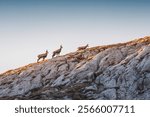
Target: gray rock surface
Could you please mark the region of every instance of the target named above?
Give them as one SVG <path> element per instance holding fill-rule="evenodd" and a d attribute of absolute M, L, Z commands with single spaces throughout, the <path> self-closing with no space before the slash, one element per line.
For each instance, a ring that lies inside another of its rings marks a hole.
<path fill-rule="evenodd" d="M 127 100 L 142 99 L 150 99 L 150 37 L 146 37 L 138 39 L 126 43 L 122 43 L 104 46 L 100 46 L 89 48 L 79 51 L 74 52 L 61 56 L 60 56 L 37 63 L 33 63 L 23 67 L 14 70 L 10 70 L 0 75 L 0 99 L 66 99 L 91 99 L 118 100 L 123 99 Z"/>

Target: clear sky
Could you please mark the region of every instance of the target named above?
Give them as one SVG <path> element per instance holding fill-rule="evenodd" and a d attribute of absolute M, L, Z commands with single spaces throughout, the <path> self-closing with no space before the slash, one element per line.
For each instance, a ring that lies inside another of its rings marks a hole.
<path fill-rule="evenodd" d="M 65 54 L 69 52 L 75 51 L 78 46 L 89 44 L 91 46 L 103 45 L 121 42 L 125 42 L 137 38 L 150 35 L 150 0 L 0 0 L 0 64 L 0 73 L 12 69 L 31 63 L 36 62 L 38 54 L 45 52 L 47 48 L 50 54 L 49 54 L 48 58 L 51 58 L 51 54 L 53 50 L 58 49 L 61 43 L 63 46 L 62 54 Z"/>

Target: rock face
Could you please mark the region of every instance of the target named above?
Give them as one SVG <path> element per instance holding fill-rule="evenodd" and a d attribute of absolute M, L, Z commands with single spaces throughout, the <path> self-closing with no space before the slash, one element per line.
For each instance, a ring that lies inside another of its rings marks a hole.
<path fill-rule="evenodd" d="M 71 53 L 61 56 L 56 57 L 42 62 L 30 64 L 26 66 L 14 70 L 10 70 L 0 75 L 0 99 L 83 99 L 118 100 L 123 99 L 127 100 L 142 99 L 150 99 L 150 37 L 146 37 L 138 39 L 125 43 L 121 43 L 112 45 L 104 46 L 99 46 Z"/>

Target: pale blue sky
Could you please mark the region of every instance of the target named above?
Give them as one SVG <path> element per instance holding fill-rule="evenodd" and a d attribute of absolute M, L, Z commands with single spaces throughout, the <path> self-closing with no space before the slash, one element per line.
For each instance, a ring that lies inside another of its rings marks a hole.
<path fill-rule="evenodd" d="M 36 56 L 41 53 L 45 52 L 47 48 L 49 52 L 48 58 L 51 58 L 51 54 L 53 50 L 58 49 L 61 43 L 63 46 L 62 54 L 65 54 L 69 52 L 75 51 L 78 46 L 89 44 L 91 46 L 104 45 L 129 41 L 129 40 L 145 36 L 150 35 L 150 14 L 150 0 L 0 0 L 0 52 L 1 56 L 0 63 L 0 73 L 1 73 L 7 70 L 12 69 L 31 63 L 36 62 L 37 57 Z"/>

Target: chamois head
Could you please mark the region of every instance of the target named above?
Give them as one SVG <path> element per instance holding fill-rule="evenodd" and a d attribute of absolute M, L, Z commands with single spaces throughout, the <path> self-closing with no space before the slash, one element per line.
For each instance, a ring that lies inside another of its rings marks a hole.
<path fill-rule="evenodd" d="M 48 50 L 46 50 L 47 55 L 48 54 Z"/>
<path fill-rule="evenodd" d="M 63 48 L 61 44 L 60 46 L 61 50 Z"/>

